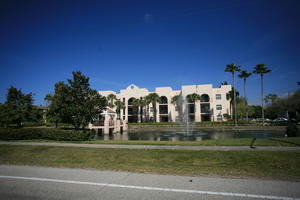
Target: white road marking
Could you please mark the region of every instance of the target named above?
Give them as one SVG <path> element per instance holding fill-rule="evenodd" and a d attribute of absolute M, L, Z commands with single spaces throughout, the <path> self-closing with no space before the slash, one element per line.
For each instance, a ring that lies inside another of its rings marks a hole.
<path fill-rule="evenodd" d="M 207 191 L 193 190 L 179 189 L 165 188 L 155 187 L 139 186 L 127 185 L 115 184 L 103 183 L 89 182 L 75 181 L 69 180 L 55 179 L 41 178 L 31 177 L 9 176 L 0 176 L 0 178 L 13 179 L 31 180 L 36 181 L 50 182 L 67 183 L 75 184 L 90 185 L 109 187 L 124 188 L 132 189 L 145 190 L 161 191 L 168 192 L 172 192 L 189 193 L 198 194 L 213 195 L 230 196 L 248 198 L 270 199 L 277 200 L 300 200 L 300 198 L 296 198 L 277 196 L 266 195 L 246 194 L 241 193 L 219 192 Z"/>

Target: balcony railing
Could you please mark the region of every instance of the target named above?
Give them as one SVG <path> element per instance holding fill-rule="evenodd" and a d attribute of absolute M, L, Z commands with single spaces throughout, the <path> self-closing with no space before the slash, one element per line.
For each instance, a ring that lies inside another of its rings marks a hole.
<path fill-rule="evenodd" d="M 104 120 L 98 120 L 96 121 L 95 121 L 91 124 L 94 126 L 104 126 Z"/>

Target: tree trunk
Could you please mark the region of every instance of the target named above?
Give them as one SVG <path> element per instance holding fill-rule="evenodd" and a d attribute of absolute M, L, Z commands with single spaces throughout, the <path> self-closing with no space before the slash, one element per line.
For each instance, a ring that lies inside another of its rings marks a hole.
<path fill-rule="evenodd" d="M 264 108 L 263 93 L 263 74 L 261 74 L 261 99 L 262 111 L 262 115 L 263 127 L 264 125 Z"/>
<path fill-rule="evenodd" d="M 154 122 L 158 121 L 156 119 L 156 103 L 153 103 L 153 107 L 154 115 Z"/>
<path fill-rule="evenodd" d="M 143 123 L 143 106 L 140 107 L 141 110 L 140 111 L 141 123 Z"/>
<path fill-rule="evenodd" d="M 236 105 L 236 94 L 235 85 L 234 72 L 232 74 L 233 83 L 233 87 L 234 99 L 234 123 L 236 127 L 237 125 L 237 120 Z"/>
<path fill-rule="evenodd" d="M 247 123 L 249 121 L 248 116 L 248 108 L 247 104 L 246 89 L 246 80 L 244 77 L 244 95 L 245 105 L 246 113 L 246 117 Z"/>

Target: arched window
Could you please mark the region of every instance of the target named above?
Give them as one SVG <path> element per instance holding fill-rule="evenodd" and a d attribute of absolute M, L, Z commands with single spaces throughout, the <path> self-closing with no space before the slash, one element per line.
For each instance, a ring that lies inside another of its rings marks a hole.
<path fill-rule="evenodd" d="M 168 120 L 168 100 L 166 96 L 161 96 L 160 99 L 159 108 L 160 122 L 168 122 L 169 118 Z"/>
<path fill-rule="evenodd" d="M 206 94 L 202 94 L 200 97 L 200 102 L 209 102 L 210 100 L 209 96 Z"/>
<path fill-rule="evenodd" d="M 168 100 L 167 97 L 163 96 L 161 96 L 160 99 L 160 104 L 168 104 Z"/>
<path fill-rule="evenodd" d="M 187 103 L 192 103 L 193 105 L 194 101 L 191 101 L 193 100 L 189 97 L 191 96 L 188 96 L 186 97 Z"/>
<path fill-rule="evenodd" d="M 128 105 L 133 105 L 133 101 L 136 99 L 133 97 L 128 100 Z"/>

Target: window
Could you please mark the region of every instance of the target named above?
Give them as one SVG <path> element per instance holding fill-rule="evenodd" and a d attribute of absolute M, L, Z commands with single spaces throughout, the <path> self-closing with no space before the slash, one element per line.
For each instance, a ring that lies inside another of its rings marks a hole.
<path fill-rule="evenodd" d="M 222 115 L 217 115 L 217 121 L 222 121 Z"/>
<path fill-rule="evenodd" d="M 209 96 L 206 94 L 204 94 L 200 96 L 200 102 L 209 102 L 210 100 Z"/>
<path fill-rule="evenodd" d="M 201 113 L 210 113 L 210 104 L 201 104 Z"/>
<path fill-rule="evenodd" d="M 168 105 L 159 105 L 159 114 L 168 114 Z"/>
<path fill-rule="evenodd" d="M 163 96 L 161 96 L 160 99 L 160 104 L 168 104 L 168 100 L 167 97 Z"/>
<path fill-rule="evenodd" d="M 216 94 L 216 100 L 221 100 L 221 94 Z"/>
<path fill-rule="evenodd" d="M 222 105 L 216 105 L 216 110 L 222 110 Z"/>
<path fill-rule="evenodd" d="M 191 113 L 189 114 L 194 113 L 195 113 L 195 108 L 194 104 L 188 104 L 188 113 Z"/>

